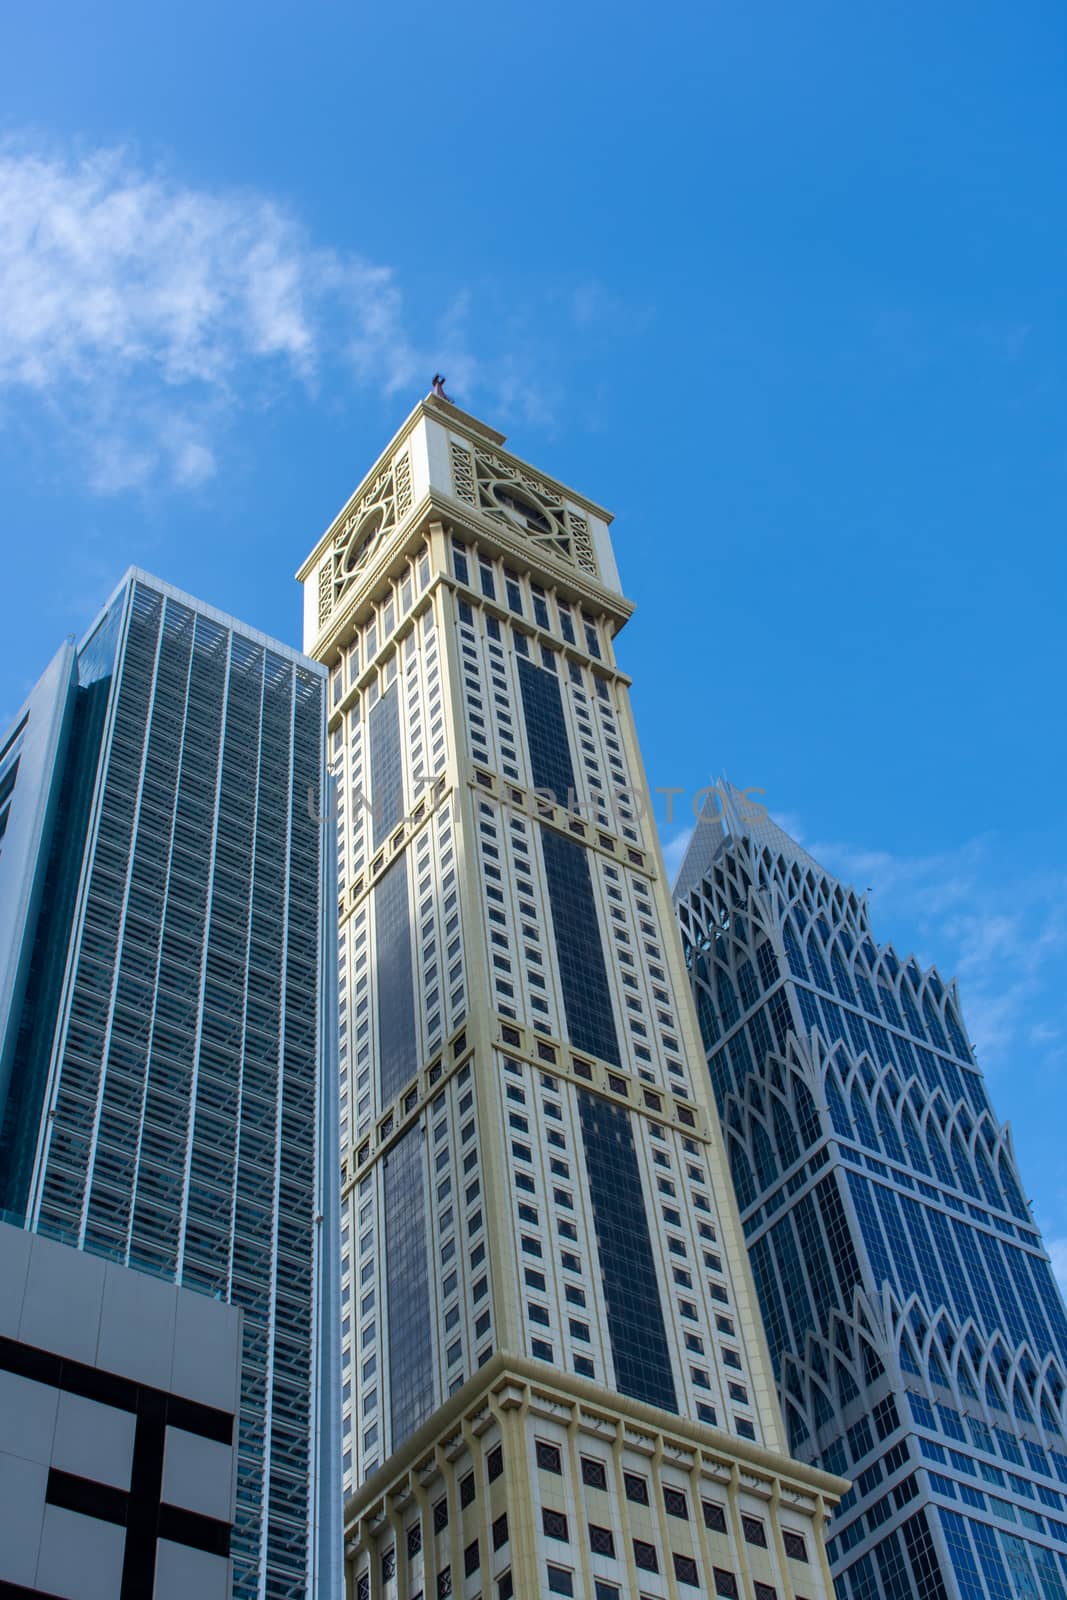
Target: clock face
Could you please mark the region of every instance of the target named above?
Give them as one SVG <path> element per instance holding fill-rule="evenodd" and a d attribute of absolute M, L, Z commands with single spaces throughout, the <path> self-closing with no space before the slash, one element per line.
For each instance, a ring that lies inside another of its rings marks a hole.
<path fill-rule="evenodd" d="M 511 483 L 496 482 L 492 486 L 492 497 L 512 522 L 526 531 L 550 535 L 553 529 L 545 508 L 534 501 L 533 497 L 527 497 Z"/>

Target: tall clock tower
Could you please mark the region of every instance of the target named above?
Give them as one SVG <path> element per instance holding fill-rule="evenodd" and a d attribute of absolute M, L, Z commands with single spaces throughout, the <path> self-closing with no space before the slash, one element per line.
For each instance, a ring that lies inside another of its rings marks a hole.
<path fill-rule="evenodd" d="M 822 1527 L 844 1484 L 788 1458 L 760 1320 L 646 790 L 624 675 L 615 663 L 614 638 L 630 616 L 611 549 L 608 512 L 505 451 L 503 435 L 434 395 L 418 404 L 302 566 L 306 650 L 330 669 L 330 757 L 336 774 L 342 1226 L 343 1437 L 349 1590 L 356 1597 L 579 1595 L 584 1600 L 700 1595 L 831 1600 Z"/>

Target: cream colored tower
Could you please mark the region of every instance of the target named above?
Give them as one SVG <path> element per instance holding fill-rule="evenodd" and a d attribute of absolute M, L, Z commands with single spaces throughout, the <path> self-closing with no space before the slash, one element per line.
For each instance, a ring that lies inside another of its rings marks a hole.
<path fill-rule="evenodd" d="M 306 650 L 331 668 L 330 735 L 339 813 L 344 1449 L 349 1590 L 357 1599 L 571 1595 L 587 1600 L 734 1595 L 750 1600 L 830 1600 L 822 1526 L 843 1484 L 789 1459 L 654 826 L 614 637 L 632 612 L 620 589 L 605 511 L 505 452 L 501 434 L 433 396 L 418 405 L 303 565 Z"/>

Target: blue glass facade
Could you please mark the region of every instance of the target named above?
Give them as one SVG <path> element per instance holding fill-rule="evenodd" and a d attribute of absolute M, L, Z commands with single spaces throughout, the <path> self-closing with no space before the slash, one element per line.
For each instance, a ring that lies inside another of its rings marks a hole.
<path fill-rule="evenodd" d="M 142 574 L 125 582 L 103 622 L 78 653 L 79 686 L 30 977 L 18 1026 L 16 1065 L 0 1151 L 6 1206 L 37 1231 L 244 1308 L 232 1593 L 241 1600 L 312 1594 L 319 1477 L 316 1407 L 325 1392 L 320 1320 L 320 1233 L 335 1166 L 320 1159 L 326 1050 L 325 835 L 303 798 L 321 789 L 324 763 L 324 678 L 319 668 Z"/>
<path fill-rule="evenodd" d="M 841 1600 L 920 1595 L 954 1600 L 1067 1597 L 1067 1316 L 1039 1235 L 1025 1202 L 1007 1128 L 997 1122 L 966 1037 L 955 988 L 873 940 L 864 902 L 830 877 L 769 822 L 751 829 L 737 823 L 677 902 L 701 1027 L 793 1452 L 854 1480 L 833 1524 L 828 1547 Z"/>

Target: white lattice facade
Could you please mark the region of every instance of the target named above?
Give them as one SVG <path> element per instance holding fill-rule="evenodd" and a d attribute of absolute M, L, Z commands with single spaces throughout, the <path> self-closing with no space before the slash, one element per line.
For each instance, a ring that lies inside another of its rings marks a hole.
<path fill-rule="evenodd" d="M 449 404 L 421 403 L 304 565 L 306 647 L 331 669 L 330 735 L 339 809 L 344 1444 L 352 1586 L 357 1595 L 568 1593 L 582 1596 L 718 1594 L 828 1596 L 821 1522 L 840 1485 L 789 1463 L 655 834 L 641 800 L 645 787 L 624 677 L 614 662 L 613 638 L 631 611 L 620 591 L 604 511 L 504 452 L 501 437 Z M 554 1441 L 562 1459 L 546 1484 L 538 1450 Z M 741 1510 L 763 1527 L 764 1545 L 739 1537 Z M 604 1486 L 583 1478 L 582 1453 L 604 1462 Z M 647 1505 L 625 1495 L 625 1472 L 647 1482 Z M 687 1516 L 668 1514 L 666 1494 L 686 1496 Z"/>

